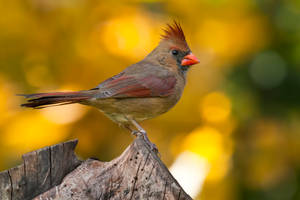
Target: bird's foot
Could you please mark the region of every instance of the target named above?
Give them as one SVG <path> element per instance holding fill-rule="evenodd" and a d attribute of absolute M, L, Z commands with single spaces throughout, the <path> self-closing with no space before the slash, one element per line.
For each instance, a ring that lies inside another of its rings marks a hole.
<path fill-rule="evenodd" d="M 146 131 L 140 130 L 142 131 L 138 131 L 137 135 L 141 135 L 146 143 L 149 145 L 151 150 L 157 154 L 159 154 L 159 153 L 158 149 L 156 145 L 150 141 L 147 135 Z"/>
<path fill-rule="evenodd" d="M 158 149 L 156 145 L 150 141 L 147 135 L 146 131 L 141 131 L 143 130 L 139 131 L 134 130 L 131 132 L 134 136 L 138 137 L 139 136 L 143 137 L 144 141 L 148 144 L 146 145 L 149 145 L 151 150 L 156 153 L 158 154 L 159 153 Z"/>
<path fill-rule="evenodd" d="M 132 135 L 136 136 L 137 137 L 138 136 L 140 132 L 135 130 L 131 131 Z"/>

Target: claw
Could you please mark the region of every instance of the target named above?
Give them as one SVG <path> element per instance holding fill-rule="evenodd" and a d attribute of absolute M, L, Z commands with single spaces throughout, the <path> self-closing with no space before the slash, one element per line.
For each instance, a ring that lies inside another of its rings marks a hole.
<path fill-rule="evenodd" d="M 138 136 L 140 132 L 135 130 L 134 130 L 130 132 L 133 134 L 131 135 Z"/>
<path fill-rule="evenodd" d="M 151 150 L 157 154 L 159 153 L 158 149 L 156 145 L 150 141 L 147 135 L 146 131 L 142 130 L 138 132 L 143 136 L 144 141 L 149 145 Z"/>

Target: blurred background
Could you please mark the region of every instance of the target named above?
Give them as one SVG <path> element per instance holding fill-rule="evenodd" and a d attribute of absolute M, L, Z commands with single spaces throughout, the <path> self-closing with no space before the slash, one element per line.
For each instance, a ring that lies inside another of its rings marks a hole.
<path fill-rule="evenodd" d="M 187 192 L 196 199 L 223 200 L 292 200 L 300 199 L 300 17 L 300 0 L 191 0 L 187 1 L 169 0 L 102 1 L 84 0 L 0 0 L 0 93 L 0 170 L 7 169 L 21 163 L 21 154 L 49 145 L 75 138 L 80 139 L 76 152 L 83 159 L 94 156 L 105 162 L 115 158 L 132 142 L 133 138 L 127 131 L 121 129 L 95 109 L 79 105 L 71 105 L 40 110 L 24 109 L 18 106 L 25 100 L 14 94 L 87 89 L 92 88 L 107 78 L 118 73 L 127 66 L 140 60 L 158 44 L 163 26 L 174 19 L 179 20 L 183 27 L 188 42 L 193 52 L 202 62 L 189 70 L 187 85 L 181 101 L 169 112 L 159 117 L 142 123 L 152 141 L 158 146 L 162 159 Z"/>

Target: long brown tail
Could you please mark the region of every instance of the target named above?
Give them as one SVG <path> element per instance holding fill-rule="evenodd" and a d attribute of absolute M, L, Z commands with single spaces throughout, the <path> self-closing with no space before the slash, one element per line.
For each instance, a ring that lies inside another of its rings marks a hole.
<path fill-rule="evenodd" d="M 26 103 L 20 105 L 23 107 L 29 107 L 37 109 L 46 108 L 44 107 L 53 106 L 63 105 L 67 104 L 78 103 L 84 100 L 91 98 L 91 94 L 86 91 L 80 91 L 76 92 L 62 92 L 44 93 L 40 93 L 24 95 L 22 94 L 19 96 L 23 96 L 28 99 Z"/>

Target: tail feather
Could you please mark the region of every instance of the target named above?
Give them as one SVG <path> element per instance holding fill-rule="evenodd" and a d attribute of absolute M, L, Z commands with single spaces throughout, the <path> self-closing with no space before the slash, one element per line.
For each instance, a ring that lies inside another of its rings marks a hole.
<path fill-rule="evenodd" d="M 28 99 L 26 103 L 20 105 L 23 107 L 29 107 L 37 109 L 46 108 L 44 107 L 63 105 L 75 103 L 78 103 L 84 100 L 91 98 L 91 94 L 90 94 L 85 91 L 80 91 L 78 92 L 62 92 L 46 93 L 26 94 L 22 94 L 19 96 L 23 96 Z"/>

